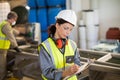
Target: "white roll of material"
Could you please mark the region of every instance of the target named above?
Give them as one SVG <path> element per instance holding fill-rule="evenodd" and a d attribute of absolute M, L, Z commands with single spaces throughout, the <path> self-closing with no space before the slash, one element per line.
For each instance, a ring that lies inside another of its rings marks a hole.
<path fill-rule="evenodd" d="M 86 40 L 86 27 L 79 27 L 79 39 L 82 40 Z"/>
<path fill-rule="evenodd" d="M 99 26 L 95 26 L 95 38 L 98 43 L 99 31 Z"/>
<path fill-rule="evenodd" d="M 97 34 L 95 26 L 92 28 L 86 28 L 86 32 L 87 40 L 90 41 L 97 41 L 96 35 L 97 37 L 96 32 Z"/>
<path fill-rule="evenodd" d="M 86 28 L 86 32 L 88 33 L 86 33 L 87 37 L 87 48 L 90 49 L 96 45 L 97 45 L 98 39 L 98 37 L 99 27 L 96 27 L 92 28 L 88 28 L 90 29 Z"/>
<path fill-rule="evenodd" d="M 83 11 L 83 19 L 85 23 L 83 24 L 88 25 L 94 25 L 94 11 L 92 10 L 86 10 L 88 11 Z"/>
<path fill-rule="evenodd" d="M 86 28 L 83 22 L 83 20 L 80 20 L 79 25 L 79 47 L 82 49 L 86 49 Z"/>
<path fill-rule="evenodd" d="M 94 23 L 95 25 L 99 25 L 99 13 L 98 9 L 95 9 L 94 12 Z"/>
<path fill-rule="evenodd" d="M 87 49 L 87 45 L 86 40 L 79 40 L 79 43 L 80 49 Z"/>
<path fill-rule="evenodd" d="M 7 2 L 1 2 L 0 5 L 0 22 L 8 18 L 7 17 L 7 16 L 10 11 L 10 4 Z"/>
<path fill-rule="evenodd" d="M 83 10 L 83 14 L 82 18 L 83 16 L 83 21 L 86 26 L 86 43 L 87 49 L 89 49 L 96 45 L 98 41 L 98 37 L 99 25 L 99 21 L 98 10 L 97 9 L 95 10 Z M 79 42 L 82 43 L 82 41 Z M 80 45 L 81 45 L 81 44 L 80 43 Z"/>
<path fill-rule="evenodd" d="M 86 28 L 84 27 L 79 27 L 79 45 L 81 49 L 86 49 Z"/>
<path fill-rule="evenodd" d="M 34 41 L 38 41 L 38 44 L 41 43 L 41 38 L 40 40 L 41 35 L 40 30 L 41 32 L 40 23 L 33 23 L 35 24 L 35 28 L 34 37 Z"/>

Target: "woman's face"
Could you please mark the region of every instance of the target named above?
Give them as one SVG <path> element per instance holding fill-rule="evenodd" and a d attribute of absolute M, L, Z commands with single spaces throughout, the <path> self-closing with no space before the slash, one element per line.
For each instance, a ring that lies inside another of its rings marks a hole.
<path fill-rule="evenodd" d="M 68 23 L 60 24 L 60 26 L 57 22 L 56 24 L 56 29 L 55 38 L 65 38 L 69 35 L 72 30 L 74 26 L 72 24 Z"/>

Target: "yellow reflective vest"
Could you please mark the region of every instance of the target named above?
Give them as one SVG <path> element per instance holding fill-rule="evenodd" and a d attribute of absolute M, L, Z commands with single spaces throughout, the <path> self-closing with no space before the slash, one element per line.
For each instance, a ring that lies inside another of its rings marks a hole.
<path fill-rule="evenodd" d="M 2 29 L 5 24 L 7 24 L 7 21 L 2 21 L 0 24 L 0 49 L 9 49 L 10 45 L 10 41 L 7 39 L 6 35 L 2 33 Z"/>
<path fill-rule="evenodd" d="M 67 67 L 74 64 L 74 62 L 68 64 L 67 62 L 66 64 L 66 56 L 74 56 L 76 47 L 77 47 L 75 43 L 71 40 L 68 40 L 68 43 L 65 47 L 65 51 L 64 56 L 60 51 L 56 46 L 56 45 L 52 39 L 50 38 L 47 39 L 47 40 L 42 43 L 42 45 L 46 50 L 51 57 L 52 57 L 52 61 L 54 64 L 56 68 L 56 69 L 60 70 L 58 69 L 64 69 L 62 68 Z M 75 76 L 73 76 L 68 79 L 69 80 L 77 80 L 77 77 Z M 42 74 L 42 76 L 44 80 L 49 80 L 47 79 L 46 79 Z M 40 45 L 39 48 L 40 50 Z"/>

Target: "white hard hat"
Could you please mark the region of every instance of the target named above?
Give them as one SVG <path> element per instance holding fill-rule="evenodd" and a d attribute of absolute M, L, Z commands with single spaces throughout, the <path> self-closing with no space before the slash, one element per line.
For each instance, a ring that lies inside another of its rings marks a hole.
<path fill-rule="evenodd" d="M 76 26 L 77 18 L 75 12 L 72 10 L 62 10 L 62 12 L 61 10 L 55 18 L 57 19 L 61 18 L 70 23 L 74 25 L 75 26 Z"/>

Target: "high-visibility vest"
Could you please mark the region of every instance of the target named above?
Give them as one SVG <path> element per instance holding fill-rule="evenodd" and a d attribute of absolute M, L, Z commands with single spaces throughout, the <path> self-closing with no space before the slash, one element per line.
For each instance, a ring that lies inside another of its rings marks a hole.
<path fill-rule="evenodd" d="M 64 68 L 74 64 L 74 62 L 72 63 L 68 63 L 70 64 L 66 63 L 66 56 L 74 56 L 76 47 L 77 47 L 75 43 L 76 42 L 71 41 L 73 40 L 68 40 L 68 43 L 65 47 L 65 51 L 64 55 L 60 52 L 53 40 L 50 38 L 47 39 L 47 40 L 42 43 L 42 45 L 46 50 L 51 57 L 52 59 L 53 64 L 55 65 L 56 69 L 58 69 L 58 71 L 63 69 Z M 67 80 L 77 80 L 76 74 L 75 76 L 73 76 Z M 48 80 L 43 76 L 42 74 L 43 79 L 46 80 Z M 39 48 L 40 50 L 40 45 Z"/>
<path fill-rule="evenodd" d="M 10 41 L 7 39 L 6 35 L 2 33 L 2 29 L 5 24 L 7 24 L 7 21 L 2 21 L 0 24 L 0 49 L 9 49 L 10 45 Z"/>

